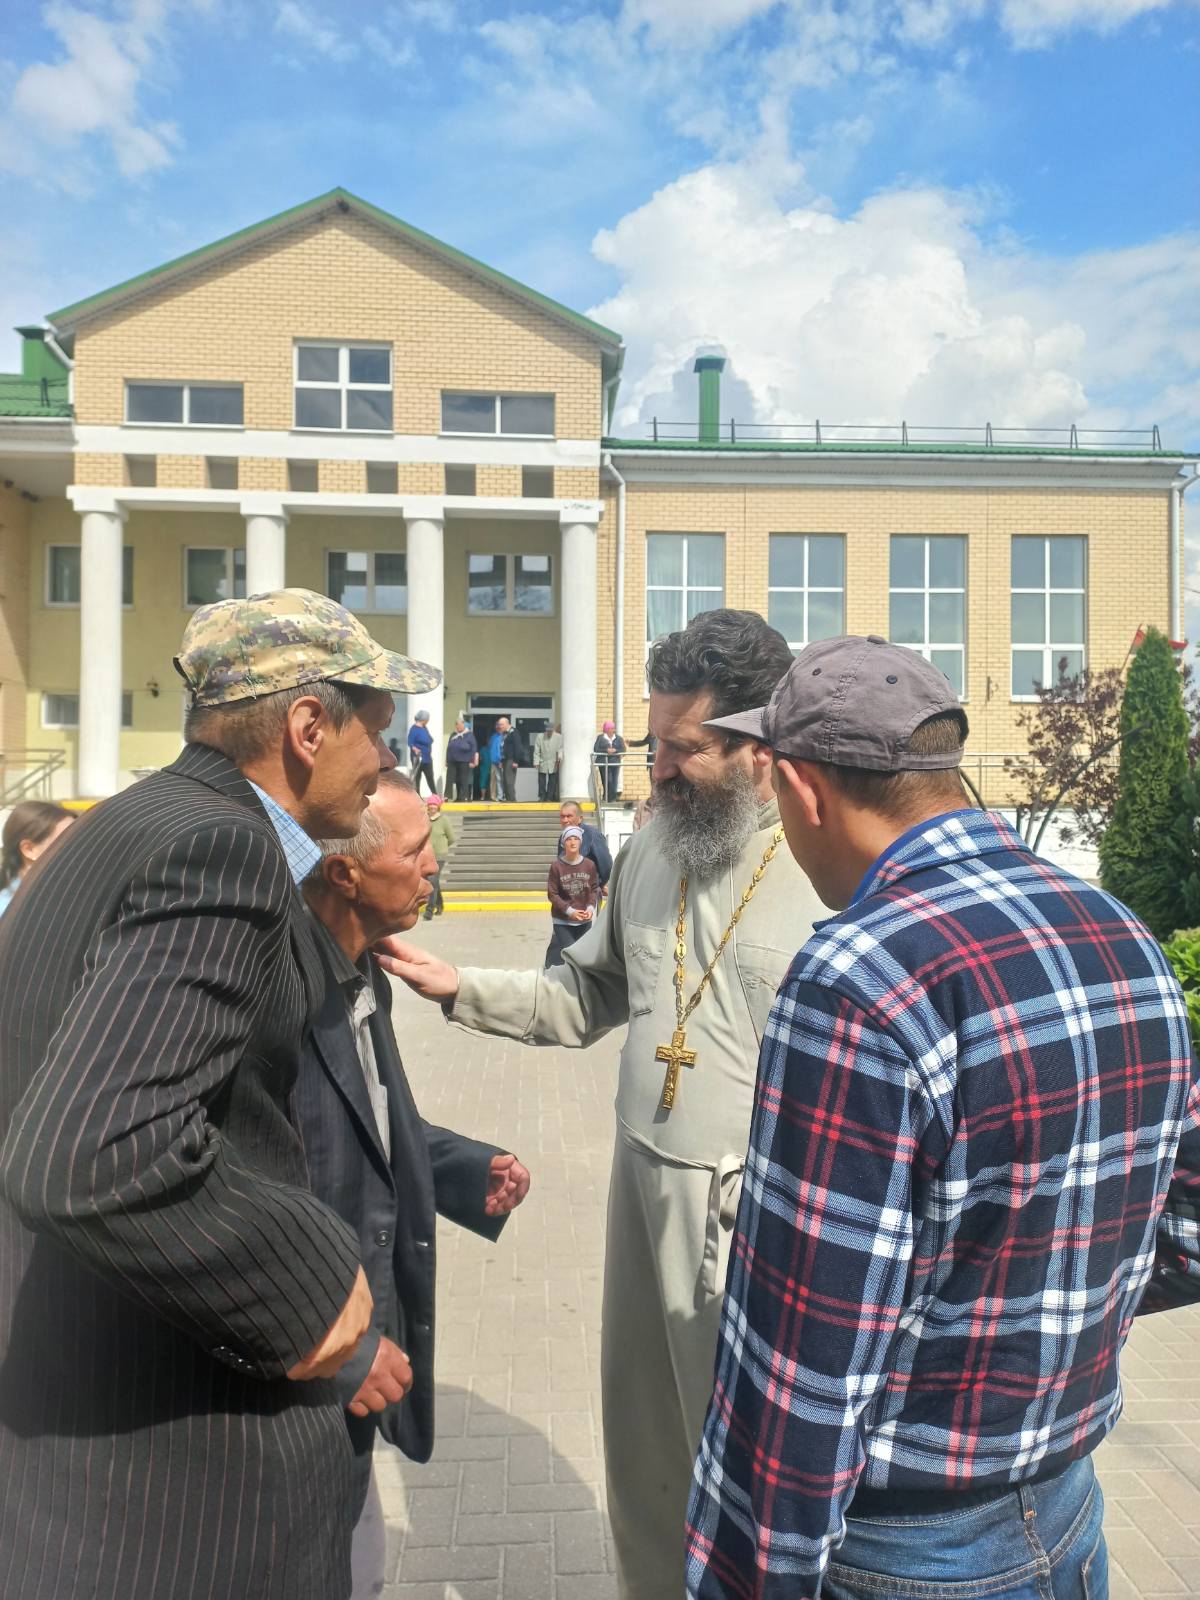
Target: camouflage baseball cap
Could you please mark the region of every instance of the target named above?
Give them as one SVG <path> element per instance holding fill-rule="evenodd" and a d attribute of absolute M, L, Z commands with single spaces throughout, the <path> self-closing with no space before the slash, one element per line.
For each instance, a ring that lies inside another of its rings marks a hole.
<path fill-rule="evenodd" d="M 197 609 L 190 621 L 174 664 L 198 707 L 229 704 L 328 679 L 398 693 L 420 693 L 439 685 L 442 675 L 436 668 L 382 648 L 352 613 L 329 598 L 304 589 L 283 589 L 240 599 L 224 600 Z"/>

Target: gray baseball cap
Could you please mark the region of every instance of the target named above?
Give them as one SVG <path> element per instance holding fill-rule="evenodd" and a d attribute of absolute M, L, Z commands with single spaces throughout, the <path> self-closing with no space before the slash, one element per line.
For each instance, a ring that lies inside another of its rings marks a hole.
<path fill-rule="evenodd" d="M 803 649 L 776 688 L 768 706 L 707 721 L 703 725 L 747 736 L 770 745 L 778 755 L 881 772 L 955 769 L 962 761 L 962 742 L 954 751 L 927 755 L 909 753 L 908 742 L 914 730 L 932 716 L 953 711 L 960 717 L 964 742 L 968 721 L 946 676 L 913 650 L 891 644 L 879 636 L 845 636 L 822 640 Z"/>

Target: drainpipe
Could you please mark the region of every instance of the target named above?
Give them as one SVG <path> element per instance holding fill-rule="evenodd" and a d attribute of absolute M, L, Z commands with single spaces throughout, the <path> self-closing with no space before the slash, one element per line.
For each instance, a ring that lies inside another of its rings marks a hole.
<path fill-rule="evenodd" d="M 602 456 L 602 466 L 617 486 L 617 534 L 615 588 L 614 705 L 613 718 L 619 732 L 623 722 L 624 672 L 625 551 L 626 543 L 626 482 L 613 463 L 611 454 L 607 452 Z"/>
<path fill-rule="evenodd" d="M 718 444 L 720 435 L 720 375 L 725 365 L 725 357 L 717 355 L 701 355 L 696 358 L 693 369 L 699 376 L 699 416 L 698 439 L 701 444 Z"/>
<path fill-rule="evenodd" d="M 1171 631 L 1175 637 L 1182 639 L 1184 635 L 1184 618 L 1182 556 L 1180 541 L 1180 532 L 1183 496 L 1197 481 L 1200 476 L 1200 466 L 1192 462 L 1192 476 L 1171 486 L 1169 506 L 1169 611 Z"/>

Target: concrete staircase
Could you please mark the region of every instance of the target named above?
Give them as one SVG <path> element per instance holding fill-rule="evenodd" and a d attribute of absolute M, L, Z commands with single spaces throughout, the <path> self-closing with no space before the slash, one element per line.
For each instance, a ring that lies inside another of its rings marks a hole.
<path fill-rule="evenodd" d="M 455 847 L 443 868 L 441 882 L 448 910 L 512 909 L 548 911 L 545 877 L 556 853 L 560 828 L 556 806 L 500 805 L 469 809 L 447 808 L 457 835 Z"/>

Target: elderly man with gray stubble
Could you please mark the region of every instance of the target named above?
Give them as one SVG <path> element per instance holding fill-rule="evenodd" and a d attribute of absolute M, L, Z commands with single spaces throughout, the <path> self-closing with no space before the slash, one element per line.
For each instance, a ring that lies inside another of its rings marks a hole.
<path fill-rule="evenodd" d="M 513 1154 L 423 1121 L 408 1084 L 393 1028 L 391 987 L 369 952 L 378 939 L 413 927 L 427 901 L 437 864 L 432 848 L 430 818 L 410 779 L 400 772 L 384 772 L 356 837 L 321 842 L 322 859 L 304 884 L 305 899 L 315 927 L 326 992 L 302 1057 L 294 1101 L 315 1194 L 355 1230 L 374 1305 L 370 1330 L 338 1378 L 355 1458 L 352 1485 L 354 1600 L 381 1592 L 387 1536 L 371 1471 L 372 1451 L 378 1433 L 416 1462 L 429 1460 L 434 1438 L 434 1328 L 436 1219 L 438 1214 L 493 1242 L 529 1189 L 529 1174 Z"/>

